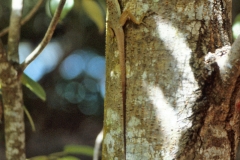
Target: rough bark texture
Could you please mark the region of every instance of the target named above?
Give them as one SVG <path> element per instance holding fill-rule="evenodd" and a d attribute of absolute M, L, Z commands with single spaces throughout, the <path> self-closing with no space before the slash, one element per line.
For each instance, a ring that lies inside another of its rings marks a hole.
<path fill-rule="evenodd" d="M 157 1 L 145 0 L 141 1 L 133 0 L 120 2 L 121 6 L 132 6 L 131 12 L 139 19 L 143 18 L 143 22 L 140 26 L 129 21 L 124 27 L 126 46 L 127 88 L 127 112 L 123 113 L 122 107 L 119 62 L 116 39 L 109 28 L 107 28 L 106 52 L 107 66 L 107 78 L 106 87 L 103 154 L 103 159 L 122 159 L 125 155 L 127 159 L 180 159 L 184 160 L 191 159 L 235 159 L 237 152 L 239 132 L 239 125 L 240 97 L 238 92 L 239 88 L 239 58 L 234 51 L 230 51 L 231 37 L 231 0 L 202 0 L 198 1 L 180 0 L 169 1 L 165 0 Z M 127 116 L 126 131 L 126 156 L 123 152 L 124 147 L 123 122 L 123 114 Z"/>
<path fill-rule="evenodd" d="M 6 152 L 6 158 L 9 160 L 13 160 L 17 159 L 21 160 L 25 160 L 25 129 L 24 122 L 23 105 L 22 94 L 21 81 L 19 80 L 20 76 L 18 72 L 14 66 L 8 62 L 7 61 L 7 56 L 3 48 L 2 42 L 0 45 L 0 82 L 2 90 L 2 95 L 4 110 L 4 122 L 5 130 Z"/>
<path fill-rule="evenodd" d="M 4 119 L 6 150 L 6 156 L 7 160 L 26 160 L 25 151 L 25 136 L 24 115 L 21 82 L 20 77 L 22 72 L 19 68 L 18 47 L 20 36 L 21 21 L 23 4 L 23 0 L 12 0 L 12 6 L 11 11 L 9 31 L 8 40 L 8 48 L 7 55 L 4 49 L 1 41 L 0 48 L 0 82 L 2 90 L 2 97 L 4 109 Z"/>
<path fill-rule="evenodd" d="M 2 81 L 8 83 L 1 83 L 2 85 L 2 90 L 3 94 L 2 95 L 4 107 L 4 116 L 5 124 L 4 122 L 5 130 L 6 152 L 6 158 L 9 160 L 13 160 L 17 159 L 21 160 L 25 160 L 25 136 L 24 115 L 23 108 L 22 89 L 21 87 L 22 85 L 16 70 L 12 67 L 11 67 L 6 64 L 6 68 L 2 69 L 0 74 L 6 76 L 5 78 L 2 78 Z M 2 68 L 5 65 L 1 65 Z"/>

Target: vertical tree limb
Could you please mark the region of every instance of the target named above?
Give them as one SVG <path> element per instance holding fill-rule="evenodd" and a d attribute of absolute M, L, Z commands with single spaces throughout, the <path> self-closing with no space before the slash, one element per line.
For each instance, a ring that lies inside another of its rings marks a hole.
<path fill-rule="evenodd" d="M 11 13 L 10 22 L 8 42 L 8 48 L 7 57 L 4 52 L 2 43 L 0 47 L 2 51 L 2 55 L 4 55 L 1 60 L 0 73 L 2 91 L 2 95 L 4 110 L 5 139 L 6 145 L 6 156 L 7 160 L 25 160 L 25 131 L 24 120 L 23 103 L 21 83 L 19 79 L 18 69 L 19 63 L 18 52 L 18 48 L 20 36 L 21 21 L 23 4 L 23 0 L 12 0 L 12 9 Z"/>
<path fill-rule="evenodd" d="M 18 47 L 20 36 L 21 21 L 22 15 L 23 4 L 23 0 L 12 0 L 12 8 L 10 20 L 9 34 L 8 39 L 8 60 L 11 62 L 19 62 L 18 53 Z"/>
<path fill-rule="evenodd" d="M 6 156 L 7 160 L 26 160 L 25 151 L 25 136 L 24 115 L 23 102 L 22 89 L 21 78 L 22 70 L 20 67 L 18 55 L 18 51 L 20 36 L 21 21 L 23 4 L 23 0 L 12 0 L 12 9 L 11 13 L 9 30 L 8 43 L 8 50 L 7 55 L 4 49 L 3 45 L 0 39 L 0 82 L 2 90 L 2 95 L 4 110 L 5 139 L 6 143 Z M 62 9 L 66 0 L 61 0 L 58 8 L 43 40 L 40 44 L 34 51 L 37 51 L 30 55 L 32 55 L 27 64 L 28 64 L 40 53 L 50 40 L 52 36 L 54 30 L 57 24 Z"/>
<path fill-rule="evenodd" d="M 23 25 L 33 17 L 40 7 L 44 0 L 39 0 L 37 3 L 31 10 L 21 21 L 21 25 Z M 8 33 L 9 31 L 9 27 L 4 28 L 2 31 L 1 29 L 0 36 L 1 37 Z"/>

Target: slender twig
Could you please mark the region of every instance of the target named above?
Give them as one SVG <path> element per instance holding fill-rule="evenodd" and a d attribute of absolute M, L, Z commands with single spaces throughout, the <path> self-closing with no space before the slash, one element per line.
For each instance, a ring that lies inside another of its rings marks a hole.
<path fill-rule="evenodd" d="M 100 153 L 101 147 L 101 146 L 103 138 L 103 129 L 102 129 L 99 134 L 98 134 L 96 139 L 95 142 L 94 149 L 93 160 L 98 160 L 100 156 L 101 151 Z"/>
<path fill-rule="evenodd" d="M 17 62 L 17 64 L 19 60 L 18 55 L 18 48 L 20 36 L 20 32 L 21 26 L 20 24 L 22 16 L 23 2 L 23 0 L 12 0 L 12 9 L 10 19 L 9 33 L 8 38 L 8 61 L 13 62 Z"/>
<path fill-rule="evenodd" d="M 28 110 L 24 105 L 23 107 L 24 111 L 29 121 L 32 128 L 32 131 L 35 132 L 36 130 L 35 125 L 33 121 L 32 117 Z"/>
<path fill-rule="evenodd" d="M 40 7 L 44 0 L 39 0 L 38 2 L 26 16 L 22 19 L 21 24 L 22 25 L 23 25 L 32 18 Z M 0 37 L 1 37 L 8 33 L 9 31 L 9 27 L 5 27 L 7 28 L 2 29 L 2 31 L 0 31 Z"/>
<path fill-rule="evenodd" d="M 55 29 L 58 23 L 58 21 L 60 17 L 61 12 L 66 1 L 67 0 L 61 0 L 56 11 L 57 12 L 55 12 L 50 24 L 46 33 L 44 37 L 40 43 L 33 51 L 25 60 L 21 65 L 21 69 L 23 70 L 37 57 L 49 42 L 51 39 Z"/>

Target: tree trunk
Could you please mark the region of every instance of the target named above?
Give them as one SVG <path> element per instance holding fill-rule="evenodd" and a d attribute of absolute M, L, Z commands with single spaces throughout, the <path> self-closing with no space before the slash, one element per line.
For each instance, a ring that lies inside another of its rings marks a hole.
<path fill-rule="evenodd" d="M 116 38 L 107 24 L 106 51 L 107 68 L 106 77 L 106 90 L 104 120 L 103 159 L 162 159 L 166 160 L 175 159 L 221 159 L 225 160 L 236 158 L 238 143 L 239 129 L 240 96 L 239 87 L 240 79 L 238 79 L 240 61 L 238 44 L 230 47 L 231 39 L 231 0 L 215 0 L 211 1 L 205 0 L 196 1 L 182 0 L 175 0 L 170 2 L 167 0 L 157 1 L 145 0 L 147 1 L 125 0 L 120 2 L 121 8 L 132 7 L 129 11 L 139 19 L 143 19 L 143 24 L 137 25 L 129 21 L 124 27 L 125 37 L 127 93 L 126 100 L 126 111 L 123 110 L 121 91 L 119 57 Z M 123 118 L 126 114 L 126 125 L 125 127 Z M 123 133 L 126 127 L 126 134 Z M 126 144 L 123 143 L 126 137 Z"/>
<path fill-rule="evenodd" d="M 10 83 L 2 85 L 2 90 L 3 94 L 2 95 L 4 107 L 4 119 L 7 120 L 4 124 L 5 128 L 6 153 L 6 156 L 8 160 L 13 160 L 15 159 L 24 160 L 26 159 L 25 154 L 25 133 L 24 116 L 23 107 L 22 90 L 22 86 L 21 82 L 16 74 L 17 72 L 12 68 L 14 67 L 6 67 L 8 68 L 4 71 L 6 74 L 6 78 L 11 79 Z M 14 72 L 15 76 L 12 76 Z"/>
<path fill-rule="evenodd" d="M 0 56 L 1 54 L 0 63 L 0 76 L 2 92 L 2 97 L 4 109 L 4 121 L 5 131 L 6 153 L 6 158 L 9 160 L 13 160 L 17 159 L 20 160 L 24 160 L 26 159 L 25 154 L 25 131 L 24 118 L 23 107 L 22 90 L 22 86 L 19 73 L 18 71 L 11 63 L 7 62 L 7 56 L 4 50 L 3 51 L 3 46 L 1 42 L 0 47 Z"/>

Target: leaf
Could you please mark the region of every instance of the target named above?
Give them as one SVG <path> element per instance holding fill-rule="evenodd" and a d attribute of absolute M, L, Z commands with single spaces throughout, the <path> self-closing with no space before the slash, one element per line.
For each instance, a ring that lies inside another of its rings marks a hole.
<path fill-rule="evenodd" d="M 68 145 L 64 147 L 64 152 L 68 153 L 69 154 L 78 154 L 90 156 L 93 156 L 93 148 L 89 146 L 79 145 Z"/>
<path fill-rule="evenodd" d="M 47 156 L 37 156 L 33 157 L 26 160 L 49 160 Z"/>
<path fill-rule="evenodd" d="M 66 156 L 64 157 L 56 159 L 58 160 L 81 160 L 79 158 L 72 156 Z"/>
<path fill-rule="evenodd" d="M 105 26 L 105 22 L 102 10 L 100 6 L 96 1 L 92 0 L 82 0 L 82 5 L 84 10 L 91 20 L 96 24 L 98 28 L 100 33 L 103 33 Z"/>
<path fill-rule="evenodd" d="M 32 131 L 36 131 L 35 126 L 35 125 L 32 118 L 30 114 L 25 106 L 23 106 L 25 114 L 26 114 L 32 128 Z"/>
<path fill-rule="evenodd" d="M 61 151 L 62 152 L 56 152 L 49 155 L 51 157 L 61 157 L 66 155 L 66 153 Z"/>
<path fill-rule="evenodd" d="M 21 77 L 22 84 L 26 86 L 28 88 L 41 99 L 44 101 L 46 100 L 46 94 L 44 90 L 41 85 L 33 80 L 25 74 L 23 73 Z"/>

